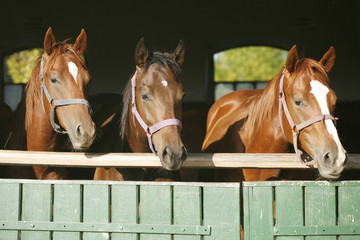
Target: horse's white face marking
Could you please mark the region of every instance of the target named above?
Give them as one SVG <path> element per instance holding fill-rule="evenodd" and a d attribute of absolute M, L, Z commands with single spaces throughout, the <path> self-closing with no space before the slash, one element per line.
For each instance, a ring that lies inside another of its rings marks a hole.
<path fill-rule="evenodd" d="M 164 87 L 167 87 L 168 86 L 168 82 L 166 80 L 162 80 L 161 82 Z"/>
<path fill-rule="evenodd" d="M 73 77 L 76 83 L 77 83 L 77 79 L 78 69 L 75 63 L 74 63 L 70 61 L 68 64 L 69 71 L 70 73 Z"/>
<path fill-rule="evenodd" d="M 330 114 L 329 109 L 327 103 L 327 94 L 329 91 L 328 87 L 327 87 L 321 83 L 317 80 L 313 80 L 310 82 L 311 88 L 310 94 L 311 92 L 315 97 L 320 107 L 322 115 L 323 114 Z M 325 119 L 325 124 L 329 133 L 333 138 L 338 148 L 338 158 L 342 164 L 346 157 L 345 152 L 342 146 L 335 126 L 332 120 L 330 119 Z"/>

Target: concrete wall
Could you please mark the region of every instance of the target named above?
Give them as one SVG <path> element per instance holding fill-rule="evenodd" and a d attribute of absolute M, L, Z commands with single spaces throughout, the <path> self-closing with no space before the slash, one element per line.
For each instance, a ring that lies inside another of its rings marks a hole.
<path fill-rule="evenodd" d="M 271 1 L 267 0 L 197 1 L 159 1 L 80 1 L 25 1 L 21 4 L 17 1 L 9 1 L 1 4 L 0 25 L 0 56 L 25 48 L 41 46 L 47 27 L 52 27 L 58 41 L 71 37 L 73 42 L 83 27 L 88 35 L 88 48 L 86 54 L 87 65 L 92 76 L 92 82 L 89 90 L 90 94 L 103 93 L 120 93 L 134 70 L 134 51 L 137 43 L 141 37 L 145 37 L 145 42 L 150 50 L 172 51 L 181 39 L 185 41 L 186 53 L 182 76 L 184 87 L 187 93 L 185 102 L 205 102 L 212 98 L 209 96 L 208 81 L 212 79 L 209 74 L 209 65 L 212 53 L 226 48 L 249 44 L 266 44 L 289 48 L 294 44 L 301 46 L 305 56 L 319 60 L 332 44 L 336 48 L 337 56 L 335 66 L 330 75 L 332 86 L 341 101 L 360 101 L 358 71 L 360 66 L 359 49 L 360 28 L 359 1 L 321 0 L 314 1 L 286 0 Z"/>

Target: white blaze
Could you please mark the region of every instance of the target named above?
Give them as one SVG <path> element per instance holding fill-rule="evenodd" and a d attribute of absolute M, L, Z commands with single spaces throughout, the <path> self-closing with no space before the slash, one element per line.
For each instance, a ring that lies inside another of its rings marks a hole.
<path fill-rule="evenodd" d="M 69 62 L 68 65 L 69 71 L 70 73 L 73 77 L 76 83 L 77 83 L 77 79 L 78 69 L 75 63 L 71 62 Z"/>
<path fill-rule="evenodd" d="M 311 92 L 315 97 L 320 107 L 321 111 L 322 114 L 326 114 L 330 115 L 329 109 L 327 103 L 327 94 L 329 91 L 328 87 L 327 87 L 321 83 L 317 80 L 313 80 L 310 82 L 311 88 L 310 94 Z M 345 160 L 345 154 L 342 146 L 335 126 L 332 120 L 330 119 L 325 119 L 325 124 L 329 133 L 333 138 L 338 148 L 338 159 Z"/>
<path fill-rule="evenodd" d="M 161 82 L 163 86 L 166 86 L 164 87 L 168 86 L 168 82 L 166 80 L 162 80 L 162 82 Z"/>

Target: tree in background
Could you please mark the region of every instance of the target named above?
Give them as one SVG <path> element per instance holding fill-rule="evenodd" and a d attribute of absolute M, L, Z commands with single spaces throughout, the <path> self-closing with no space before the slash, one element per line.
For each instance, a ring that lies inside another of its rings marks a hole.
<path fill-rule="evenodd" d="M 43 49 L 39 48 L 35 48 L 30 50 L 25 50 L 14 53 L 10 55 L 5 58 L 6 68 L 7 69 L 5 77 L 5 83 L 22 84 L 26 84 L 30 79 L 33 69 L 36 65 L 38 58 L 43 54 Z"/>
<path fill-rule="evenodd" d="M 214 55 L 214 81 L 217 82 L 256 81 L 270 81 L 285 63 L 288 51 L 276 48 L 261 46 L 250 46 L 248 47 L 235 48 L 220 52 Z"/>

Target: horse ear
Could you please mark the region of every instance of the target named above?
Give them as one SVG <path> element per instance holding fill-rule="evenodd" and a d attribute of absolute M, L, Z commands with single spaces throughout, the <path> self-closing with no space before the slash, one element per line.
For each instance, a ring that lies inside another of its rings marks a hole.
<path fill-rule="evenodd" d="M 56 40 L 51 27 L 49 27 L 46 33 L 44 41 L 44 51 L 49 55 L 51 54 L 56 43 Z"/>
<path fill-rule="evenodd" d="M 324 68 L 326 72 L 329 72 L 332 68 L 333 67 L 336 56 L 335 50 L 333 46 L 332 45 L 328 51 L 327 51 L 319 62 Z"/>
<path fill-rule="evenodd" d="M 299 58 L 296 45 L 294 45 L 289 52 L 287 57 L 286 64 L 286 68 L 291 74 L 295 69 L 297 62 L 298 64 Z"/>
<path fill-rule="evenodd" d="M 87 47 L 87 35 L 84 29 L 82 29 L 81 32 L 77 38 L 73 46 L 73 48 L 77 54 L 82 55 L 83 55 Z"/>
<path fill-rule="evenodd" d="M 182 64 L 184 60 L 185 50 L 184 41 L 181 39 L 178 45 L 175 50 L 172 54 L 172 56 L 178 65 L 182 65 Z"/>
<path fill-rule="evenodd" d="M 143 68 L 147 60 L 148 56 L 148 50 L 145 45 L 144 42 L 144 38 L 141 38 L 139 42 L 136 47 L 135 54 L 135 61 L 137 66 L 141 68 Z"/>

